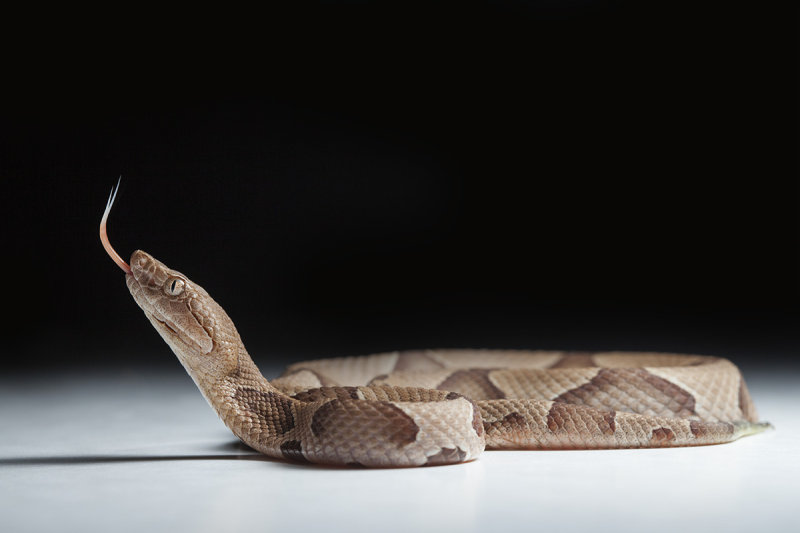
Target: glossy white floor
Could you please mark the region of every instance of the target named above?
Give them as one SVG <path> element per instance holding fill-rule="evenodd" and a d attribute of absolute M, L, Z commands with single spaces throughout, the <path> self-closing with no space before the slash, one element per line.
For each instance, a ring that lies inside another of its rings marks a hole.
<path fill-rule="evenodd" d="M 800 531 L 796 506 L 800 487 L 799 380 L 792 375 L 754 375 L 748 379 L 762 417 L 774 423 L 778 430 L 722 446 L 656 450 L 516 452 L 486 452 L 475 462 L 455 466 L 394 470 L 355 470 L 312 467 L 267 460 L 240 445 L 218 420 L 178 365 L 173 372 L 158 375 L 137 373 L 87 376 L 65 375 L 37 380 L 0 378 L 0 531 L 291 531 L 531 531 L 773 531 Z"/>

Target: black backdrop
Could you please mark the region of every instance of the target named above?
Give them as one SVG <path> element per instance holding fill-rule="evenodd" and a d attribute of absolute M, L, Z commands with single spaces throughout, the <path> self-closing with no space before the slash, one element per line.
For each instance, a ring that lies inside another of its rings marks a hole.
<path fill-rule="evenodd" d="M 797 307 L 796 15 L 749 6 L 572 1 L 410 6 L 324 3 L 271 14 L 131 13 L 91 25 L 75 12 L 31 21 L 7 54 L 0 131 L 5 309 L 3 355 L 9 368 L 175 364 L 127 293 L 122 274 L 101 249 L 96 230 L 109 189 L 122 173 L 122 187 L 110 223 L 111 240 L 123 256 L 141 247 L 204 286 L 231 313 L 258 363 L 419 347 L 475 347 L 675 350 L 729 355 L 741 363 L 786 361 L 798 346 L 794 324 Z"/>

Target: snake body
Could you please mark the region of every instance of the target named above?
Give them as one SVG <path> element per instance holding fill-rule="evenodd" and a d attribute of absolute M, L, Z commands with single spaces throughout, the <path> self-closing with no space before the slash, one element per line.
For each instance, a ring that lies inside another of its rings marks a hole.
<path fill-rule="evenodd" d="M 705 356 L 645 353 L 588 353 L 480 350 L 422 350 L 318 360 L 291 365 L 281 377 L 268 382 L 251 359 L 231 319 L 201 286 L 142 251 L 133 252 L 128 266 L 112 249 L 105 234 L 111 197 L 99 231 L 108 252 L 125 272 L 128 289 L 157 332 L 162 336 L 226 426 L 247 445 L 271 457 L 316 463 L 374 467 L 436 465 L 471 461 L 485 449 L 638 448 L 722 444 L 770 426 L 760 422 L 740 370 L 727 359 Z"/>

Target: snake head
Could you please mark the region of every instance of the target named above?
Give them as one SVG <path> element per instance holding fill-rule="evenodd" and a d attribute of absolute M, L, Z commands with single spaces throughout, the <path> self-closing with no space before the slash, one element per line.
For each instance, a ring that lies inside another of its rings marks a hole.
<path fill-rule="evenodd" d="M 197 373 L 219 377 L 236 368 L 238 361 L 238 349 L 241 345 L 241 341 L 233 323 L 225 312 L 202 287 L 194 283 L 183 274 L 170 268 L 147 253 L 137 249 L 130 258 L 130 273 L 126 274 L 126 282 L 130 292 L 153 326 L 172 349 L 182 363 L 194 377 Z"/>
<path fill-rule="evenodd" d="M 145 252 L 138 250 L 131 255 L 130 264 L 126 263 L 112 247 L 107 234 L 107 220 L 119 186 L 119 182 L 110 194 L 101 221 L 99 232 L 102 245 L 114 262 L 125 272 L 127 285 L 133 297 L 153 326 L 167 343 L 193 378 L 197 379 L 203 377 L 220 378 L 238 368 L 238 354 L 244 349 L 235 326 L 223 309 L 213 300 L 203 288 L 189 280 L 185 275 L 168 267 Z"/>
<path fill-rule="evenodd" d="M 178 342 L 196 354 L 207 354 L 213 350 L 213 318 L 195 314 L 194 309 L 198 308 L 198 300 L 203 298 L 202 290 L 181 273 L 171 269 L 145 252 L 137 249 L 130 258 L 131 272 L 125 279 L 132 295 L 156 329 L 169 344 Z"/>

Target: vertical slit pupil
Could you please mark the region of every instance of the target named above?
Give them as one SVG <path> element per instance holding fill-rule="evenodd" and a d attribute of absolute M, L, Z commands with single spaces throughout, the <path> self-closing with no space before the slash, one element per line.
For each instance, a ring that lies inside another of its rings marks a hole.
<path fill-rule="evenodd" d="M 176 280 L 173 280 L 171 284 L 171 292 L 175 293 Z"/>

